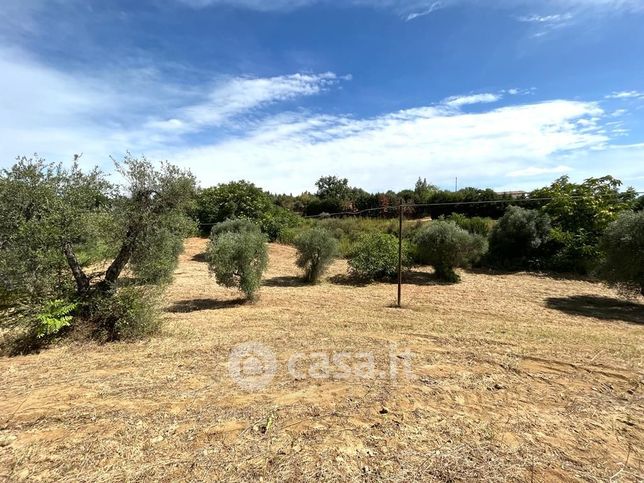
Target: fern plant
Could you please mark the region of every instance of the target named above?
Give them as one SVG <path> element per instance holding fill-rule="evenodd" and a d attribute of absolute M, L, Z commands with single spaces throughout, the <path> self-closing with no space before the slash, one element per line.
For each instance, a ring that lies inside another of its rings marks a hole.
<path fill-rule="evenodd" d="M 58 333 L 61 329 L 70 325 L 73 319 L 72 312 L 78 307 L 77 303 L 60 299 L 56 299 L 47 303 L 41 313 L 35 316 L 38 321 L 36 329 L 36 337 L 40 338 Z"/>

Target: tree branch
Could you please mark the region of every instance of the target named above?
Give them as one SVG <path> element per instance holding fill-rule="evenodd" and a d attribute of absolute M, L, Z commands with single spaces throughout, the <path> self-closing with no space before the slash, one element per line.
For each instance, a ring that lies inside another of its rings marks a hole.
<path fill-rule="evenodd" d="M 121 273 L 129 261 L 133 253 L 138 233 L 134 233 L 131 227 L 126 234 L 126 238 L 119 251 L 116 257 L 106 271 L 104 280 L 99 284 L 104 291 L 111 291 L 115 286 Z"/>
<path fill-rule="evenodd" d="M 84 295 L 89 291 L 90 283 L 89 277 L 85 274 L 73 250 L 71 243 L 66 241 L 63 245 L 62 249 L 75 280 L 77 289 L 77 295 Z"/>

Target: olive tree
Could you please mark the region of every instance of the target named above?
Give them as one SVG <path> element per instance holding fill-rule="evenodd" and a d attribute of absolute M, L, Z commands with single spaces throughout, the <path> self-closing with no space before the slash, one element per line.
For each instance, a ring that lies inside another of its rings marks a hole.
<path fill-rule="evenodd" d="M 338 253 L 338 242 L 328 231 L 321 228 L 313 228 L 302 233 L 295 238 L 294 244 L 298 252 L 298 256 L 296 262 L 297 266 L 304 269 L 306 282 L 316 283 L 320 277 L 329 267 Z"/>
<path fill-rule="evenodd" d="M 472 234 L 461 228 L 452 222 L 439 220 L 428 223 L 418 231 L 414 239 L 416 246 L 416 254 L 419 262 L 434 266 L 437 277 L 450 282 L 458 282 L 460 278 L 453 269 L 460 267 L 466 267 L 480 259 L 487 250 L 487 240 L 481 236 Z"/>
<path fill-rule="evenodd" d="M 492 264 L 505 268 L 526 268 L 537 263 L 536 259 L 540 249 L 549 239 L 551 229 L 549 216 L 536 210 L 531 210 L 516 206 L 509 206 L 504 214 L 495 225 L 490 234 L 489 245 L 489 259 Z"/>
<path fill-rule="evenodd" d="M 399 252 L 399 243 L 398 238 L 390 234 L 376 232 L 363 235 L 358 239 L 349 252 L 348 261 L 350 273 L 359 278 L 367 280 L 386 280 L 393 279 L 398 272 Z M 411 263 L 409 255 L 409 247 L 407 241 L 403 239 L 402 252 L 402 266 L 403 270 L 407 270 Z"/>
<path fill-rule="evenodd" d="M 3 307 L 13 313 L 32 313 L 50 301 L 60 299 L 75 299 L 81 313 L 90 314 L 98 299 L 110 298 L 115 295 L 126 266 L 130 265 L 135 280 L 155 283 L 168 277 L 174 267 L 182 239 L 187 233 L 191 224 L 187 215 L 195 193 L 195 180 L 191 174 L 166 163 L 157 168 L 149 161 L 128 156 L 115 167 L 125 182 L 121 186 L 110 182 L 98 169 L 84 172 L 76 162 L 68 170 L 60 164 L 50 164 L 41 159 L 20 158 L 14 166 L 0 172 L 0 296 Z M 93 269 L 101 261 L 107 269 Z M 110 323 L 105 329 L 111 331 Z"/>
<path fill-rule="evenodd" d="M 210 271 L 215 277 L 217 282 L 226 287 L 233 288 L 239 288 L 245 295 L 248 300 L 254 301 L 261 284 L 262 275 L 267 266 L 268 260 L 266 237 L 260 230 L 258 226 L 247 220 L 229 220 L 213 226 L 206 256 Z"/>

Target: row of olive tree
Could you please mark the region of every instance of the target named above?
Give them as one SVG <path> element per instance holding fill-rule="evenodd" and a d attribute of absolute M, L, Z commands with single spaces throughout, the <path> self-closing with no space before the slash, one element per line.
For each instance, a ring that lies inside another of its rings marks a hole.
<path fill-rule="evenodd" d="M 119 184 L 112 183 L 99 169 L 84 171 L 76 162 L 69 170 L 58 164 L 48 164 L 44 160 L 21 158 L 12 168 L 0 171 L 0 320 L 4 325 L 21 326 L 40 336 L 52 335 L 77 320 L 86 320 L 108 338 L 121 338 L 151 329 L 155 324 L 148 296 L 141 296 L 140 291 L 170 280 L 185 236 L 195 228 L 188 214 L 194 201 L 195 179 L 190 173 L 165 163 L 158 169 L 149 161 L 128 156 L 115 167 L 124 181 Z M 123 283 L 127 267 L 127 283 Z"/>
<path fill-rule="evenodd" d="M 213 226 L 206 252 L 206 257 L 210 272 L 214 275 L 217 282 L 226 287 L 237 288 L 244 293 L 246 299 L 252 301 L 256 300 L 262 277 L 268 263 L 267 237 L 257 224 L 247 219 L 230 219 Z M 313 228 L 301 233 L 294 241 L 298 251 L 297 265 L 304 270 L 304 279 L 310 283 L 317 283 L 338 253 L 338 243 L 325 229 Z"/>

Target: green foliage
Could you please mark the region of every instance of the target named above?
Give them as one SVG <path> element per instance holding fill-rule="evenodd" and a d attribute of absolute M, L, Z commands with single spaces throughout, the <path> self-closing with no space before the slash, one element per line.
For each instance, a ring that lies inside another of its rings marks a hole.
<path fill-rule="evenodd" d="M 330 266 L 338 251 L 338 242 L 328 231 L 320 228 L 313 228 L 302 233 L 295 239 L 294 243 L 298 251 L 298 257 L 296 261 L 297 266 L 305 270 L 305 279 L 309 282 L 316 283 L 324 272 Z"/>
<path fill-rule="evenodd" d="M 307 224 L 302 225 L 297 227 L 291 228 L 287 228 L 282 230 L 277 241 L 283 244 L 292 245 L 294 244 L 296 238 L 302 233 L 306 231 L 311 227 Z"/>
<path fill-rule="evenodd" d="M 349 265 L 351 273 L 361 278 L 369 280 L 382 280 L 391 279 L 396 276 L 398 269 L 399 242 L 395 236 L 384 233 L 369 233 L 361 236 L 352 247 L 349 256 Z M 406 240 L 403 240 L 403 255 L 402 259 L 403 269 L 408 269 L 411 264 L 409 254 L 409 246 Z"/>
<path fill-rule="evenodd" d="M 258 221 L 267 213 L 272 210 L 274 205 L 270 195 L 252 183 L 242 180 L 200 190 L 197 199 L 197 214 L 200 223 L 209 225 L 222 222 L 228 219 L 237 218 L 245 218 Z"/>
<path fill-rule="evenodd" d="M 0 305 L 7 307 L 19 304 L 38 306 L 41 300 L 65 298 L 73 288 L 73 281 L 61 249 L 63 239 L 89 247 L 93 241 L 86 234 L 90 225 L 91 215 L 106 209 L 107 184 L 97 171 L 84 175 L 75 164 L 69 172 L 59 165 L 47 164 L 41 159 L 34 160 L 21 158 L 13 167 L 2 171 L 0 177 Z"/>
<path fill-rule="evenodd" d="M 90 305 L 88 318 L 93 324 L 99 336 L 109 340 L 128 340 L 144 338 L 158 332 L 162 323 L 162 318 L 160 308 L 160 292 L 153 287 L 132 286 L 119 288 L 114 294 L 100 294 L 93 298 Z"/>
<path fill-rule="evenodd" d="M 348 180 L 345 178 L 339 178 L 335 176 L 326 176 L 318 179 L 315 184 L 318 189 L 317 196 L 322 199 L 330 199 L 342 201 L 348 199 L 351 192 L 351 189 L 348 184 Z"/>
<path fill-rule="evenodd" d="M 644 211 L 637 212 L 625 212 L 620 215 L 617 220 L 610 224 L 601 239 L 600 248 L 604 254 L 603 259 L 598 269 L 598 275 L 608 282 L 634 292 L 644 295 Z"/>
<path fill-rule="evenodd" d="M 7 314 L 20 314 L 14 318 L 25 325 L 36 318 L 42 300 L 78 300 L 80 313 L 86 314 L 96 298 L 108 297 L 117 292 L 120 276 L 129 263 L 136 282 L 155 283 L 168 280 L 174 266 L 190 221 L 187 214 L 192 208 L 196 180 L 188 173 L 163 162 L 159 169 L 145 159 L 136 159 L 128 155 L 116 168 L 127 183 L 123 186 L 111 185 L 99 170 L 84 172 L 75 163 L 70 169 L 36 160 L 22 158 L 11 168 L 0 172 L 0 310 Z M 96 262 L 110 260 L 106 272 L 86 273 Z"/>
<path fill-rule="evenodd" d="M 236 218 L 223 221 L 212 226 L 210 236 L 210 241 L 215 242 L 220 235 L 228 233 L 260 233 L 260 229 L 258 225 L 249 219 L 243 218 Z"/>
<path fill-rule="evenodd" d="M 56 299 L 47 303 L 41 312 L 36 315 L 38 323 L 35 329 L 37 337 L 40 338 L 57 334 L 62 328 L 70 326 L 73 319 L 72 313 L 78 308 L 78 303 L 65 301 L 66 300 Z"/>
<path fill-rule="evenodd" d="M 267 235 L 270 241 L 276 241 L 280 240 L 286 230 L 292 229 L 302 225 L 304 221 L 302 217 L 290 211 L 280 207 L 273 206 L 268 212 L 264 213 L 260 221 L 261 230 Z"/>
<path fill-rule="evenodd" d="M 642 195 L 634 202 L 634 206 L 633 207 L 634 211 L 640 211 L 644 210 L 644 195 Z"/>
<path fill-rule="evenodd" d="M 220 223 L 228 219 L 247 219 L 255 222 L 268 237 L 271 242 L 279 239 L 283 230 L 298 226 L 302 220 L 300 216 L 275 204 L 271 195 L 253 184 L 242 180 L 225 184 L 221 184 L 215 187 L 202 190 L 197 197 L 197 215 L 203 231 L 213 224 Z"/>
<path fill-rule="evenodd" d="M 498 267 L 516 269 L 537 267 L 540 263 L 538 257 L 542 253 L 541 249 L 550 238 L 550 220 L 548 215 L 535 210 L 531 210 L 516 206 L 509 206 L 504 215 L 496 224 L 491 233 L 488 259 L 490 263 Z"/>
<path fill-rule="evenodd" d="M 137 246 L 133 252 L 130 261 L 130 266 L 135 277 L 139 282 L 149 284 L 164 284 L 172 282 L 173 273 L 177 266 L 179 256 L 183 250 L 183 243 L 185 238 L 197 232 L 196 223 L 183 213 L 173 212 L 160 217 L 155 224 L 149 225 L 142 236 L 143 240 Z"/>
<path fill-rule="evenodd" d="M 338 240 L 340 255 L 347 257 L 351 252 L 354 244 L 365 234 L 386 233 L 397 236 L 398 232 L 398 220 L 390 219 L 365 218 L 353 217 L 347 217 L 345 218 L 333 218 L 319 219 L 315 220 L 315 226 L 325 229 L 330 232 L 332 236 Z M 407 238 L 408 232 L 416 222 L 406 222 L 403 226 L 403 235 Z"/>
<path fill-rule="evenodd" d="M 453 213 L 446 218 L 448 221 L 452 221 L 465 230 L 473 234 L 480 235 L 484 237 L 488 237 L 492 230 L 495 224 L 494 220 L 490 218 L 476 217 L 468 217 L 465 215 L 458 213 Z"/>
<path fill-rule="evenodd" d="M 542 207 L 543 212 L 550 216 L 553 229 L 551 236 L 553 242 L 551 248 L 553 253 L 549 260 L 551 269 L 586 273 L 594 267 L 600 255 L 598 247 L 599 240 L 607 226 L 624 210 L 629 210 L 634 206 L 637 194 L 631 189 L 620 192 L 621 181 L 609 176 L 598 178 L 590 178 L 579 184 L 573 183 L 565 176 L 558 179 L 549 187 L 534 191 L 530 196 L 534 198 L 553 198 Z"/>
<path fill-rule="evenodd" d="M 217 282 L 227 287 L 235 287 L 240 289 L 249 300 L 254 300 L 261 283 L 261 277 L 267 266 L 268 260 L 266 237 L 256 229 L 247 229 L 237 231 L 217 231 L 216 235 L 212 237 L 208 245 L 206 257 L 209 265 L 209 269 L 214 275 Z"/>
<path fill-rule="evenodd" d="M 439 220 L 428 223 L 418 231 L 415 238 L 416 248 L 416 255 L 419 262 L 428 264 L 433 266 L 438 277 L 449 282 L 459 282 L 459 277 L 454 270 L 457 267 L 467 267 L 481 258 L 487 250 L 487 240 L 481 236 L 472 234 L 461 228 L 452 222 Z"/>

